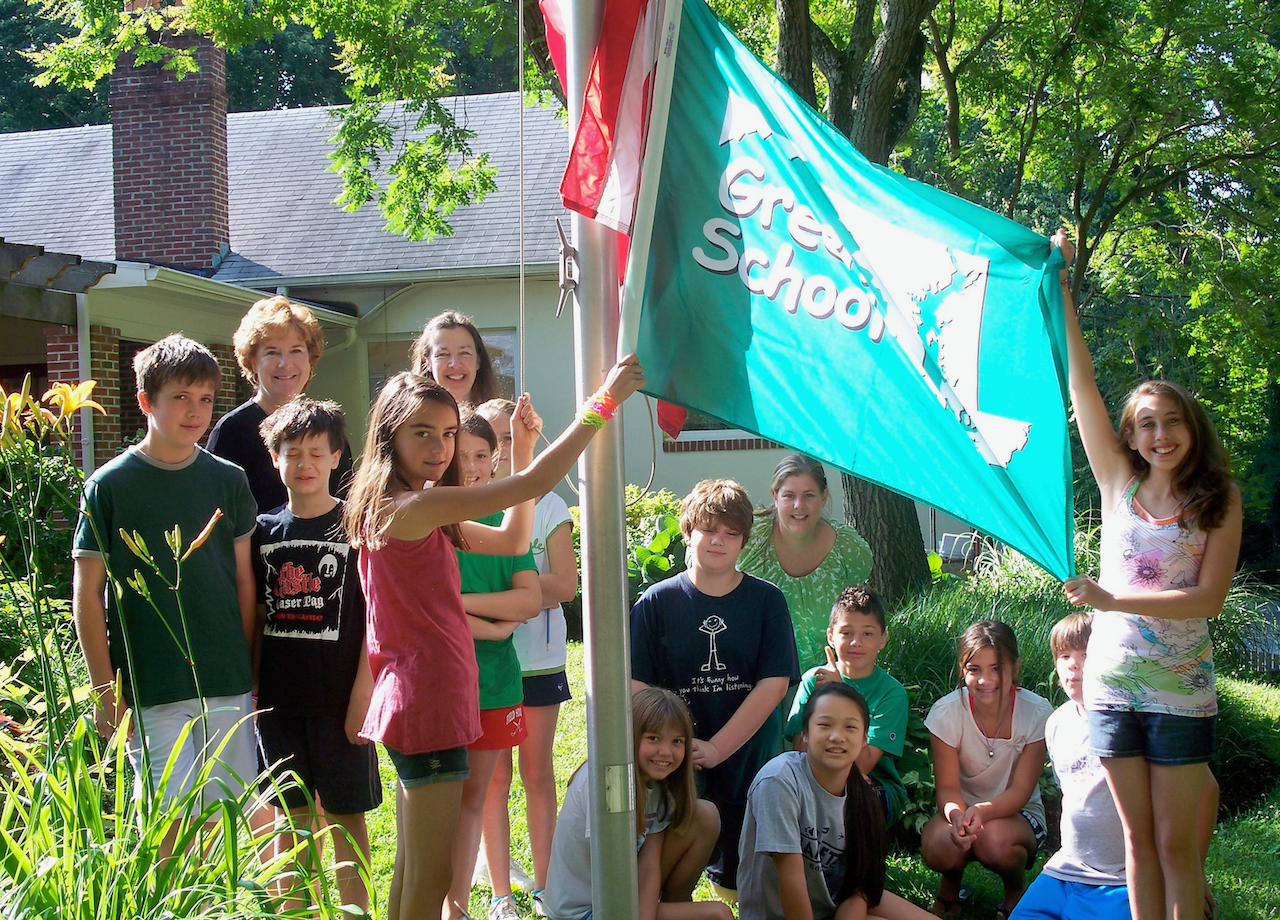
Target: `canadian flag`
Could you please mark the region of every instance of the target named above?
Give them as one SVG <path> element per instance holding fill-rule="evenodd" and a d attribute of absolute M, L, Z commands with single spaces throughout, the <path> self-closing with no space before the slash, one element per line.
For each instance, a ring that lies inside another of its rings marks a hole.
<path fill-rule="evenodd" d="M 658 54 L 663 0 L 607 0 L 600 36 L 586 86 L 583 109 L 560 191 L 565 206 L 629 236 L 635 214 L 652 101 L 652 91 Z M 568 87 L 565 37 L 569 0 L 539 0 L 546 26 L 548 48 L 562 85 Z M 688 414 L 683 408 L 659 401 L 657 415 L 660 428 L 673 438 L 679 435 Z M 625 272 L 627 244 L 625 236 L 619 239 L 619 273 Z"/>

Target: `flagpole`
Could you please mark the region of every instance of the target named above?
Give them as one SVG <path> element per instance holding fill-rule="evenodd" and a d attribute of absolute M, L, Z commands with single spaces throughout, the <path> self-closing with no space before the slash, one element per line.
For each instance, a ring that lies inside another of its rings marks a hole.
<path fill-rule="evenodd" d="M 583 611 L 590 792 L 590 838 L 593 916 L 608 920 L 638 917 L 629 644 L 621 417 L 602 429 L 579 461 Z M 580 274 L 574 300 L 576 390 L 579 403 L 597 388 L 615 360 L 619 325 L 617 240 L 613 230 L 575 212 L 571 219 L 572 236 L 578 255 Z M 567 27 L 567 54 L 569 125 L 577 125 L 581 119 L 584 95 L 604 11 L 604 0 L 570 0 Z"/>

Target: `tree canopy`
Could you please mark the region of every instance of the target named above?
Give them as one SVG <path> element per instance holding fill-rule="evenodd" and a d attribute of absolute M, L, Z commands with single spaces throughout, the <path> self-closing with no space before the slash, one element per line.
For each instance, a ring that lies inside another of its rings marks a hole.
<path fill-rule="evenodd" d="M 1271 0 L 776 0 L 772 7 L 745 0 L 712 0 L 719 15 L 872 159 L 998 210 L 1047 234 L 1067 225 L 1079 243 L 1073 280 L 1105 393 L 1113 405 L 1138 379 L 1161 374 L 1190 385 L 1214 412 L 1242 480 L 1254 553 L 1280 563 L 1280 344 L 1272 298 L 1280 273 L 1274 234 L 1280 216 L 1280 2 Z M 159 40 L 165 29 L 193 29 L 234 51 L 291 29 L 331 36 L 350 105 L 343 109 L 335 160 L 346 181 L 347 207 L 377 200 L 391 228 L 416 238 L 448 232 L 448 213 L 494 188 L 494 172 L 438 99 L 455 88 L 450 47 L 487 48 L 486 58 L 511 47 L 514 24 L 509 7 L 484 0 L 186 0 L 184 5 L 121 14 L 117 0 L 45 0 L 45 10 L 62 18 L 68 32 L 37 57 L 45 79 L 75 90 L 91 87 L 123 59 L 146 61 L 167 57 Z M 914 512 L 856 483 L 845 486 L 857 526 L 887 534 L 875 553 L 891 596 L 924 578 Z M 535 2 L 521 0 L 530 34 L 530 58 L 553 90 Z M 169 54 L 169 67 L 188 68 L 191 60 Z"/>

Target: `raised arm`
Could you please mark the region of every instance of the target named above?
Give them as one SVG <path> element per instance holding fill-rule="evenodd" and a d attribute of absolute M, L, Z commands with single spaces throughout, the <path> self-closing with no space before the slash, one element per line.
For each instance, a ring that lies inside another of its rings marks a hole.
<path fill-rule="evenodd" d="M 1103 508 L 1111 508 L 1118 493 L 1131 478 L 1128 460 L 1120 450 L 1119 440 L 1096 382 L 1095 369 L 1080 327 L 1065 267 L 1060 277 L 1064 308 L 1068 354 L 1069 390 L 1081 439 L 1092 470 L 1102 492 Z M 1070 265 L 1074 257 L 1075 249 L 1064 230 L 1059 230 L 1053 238 L 1053 244 L 1060 249 Z"/>
<path fill-rule="evenodd" d="M 522 470 L 502 480 L 473 488 L 435 487 L 401 496 L 388 535 L 403 540 L 419 539 L 438 527 L 487 515 L 533 500 L 551 490 L 562 477 L 568 473 L 597 430 L 579 415 L 551 446 Z M 602 390 L 618 404 L 644 385 L 645 379 L 635 355 L 623 359 L 611 370 Z M 522 450 L 531 455 L 536 433 L 525 424 L 532 411 L 527 394 L 521 396 L 513 417 L 513 465 Z"/>

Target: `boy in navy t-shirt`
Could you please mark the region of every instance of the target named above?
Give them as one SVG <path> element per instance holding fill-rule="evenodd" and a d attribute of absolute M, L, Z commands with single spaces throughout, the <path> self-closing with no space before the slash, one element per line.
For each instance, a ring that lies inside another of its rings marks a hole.
<path fill-rule="evenodd" d="M 357 867 L 369 863 L 369 845 L 364 813 L 377 807 L 382 799 L 375 748 L 357 735 L 369 705 L 372 681 L 365 643 L 365 607 L 356 567 L 357 550 L 349 545 L 342 528 L 343 503 L 329 494 L 330 474 L 340 463 L 345 442 L 345 419 L 337 403 L 299 398 L 284 405 L 261 423 L 261 433 L 289 496 L 286 506 L 259 516 L 253 556 L 259 588 L 261 643 L 258 726 L 264 762 L 273 775 L 272 805 L 289 809 L 297 826 L 321 829 L 307 795 L 318 799 L 327 823 L 344 829 L 333 836 L 341 901 L 368 910 L 369 896 Z"/>
<path fill-rule="evenodd" d="M 689 753 L 698 772 L 700 794 L 718 809 L 720 830 L 709 851 L 708 876 L 717 887 L 736 890 L 738 844 L 749 788 L 757 772 L 770 758 L 782 725 L 777 709 L 789 686 L 799 682 L 798 658 L 789 612 L 781 591 L 772 584 L 736 570 L 736 563 L 753 521 L 752 506 L 746 492 L 733 480 L 701 481 L 683 501 L 680 528 L 691 553 L 688 570 L 649 589 L 637 602 L 631 614 L 633 692 L 651 684 L 676 692 L 691 710 L 696 736 Z M 700 812 L 691 833 L 697 832 L 704 813 Z"/>

